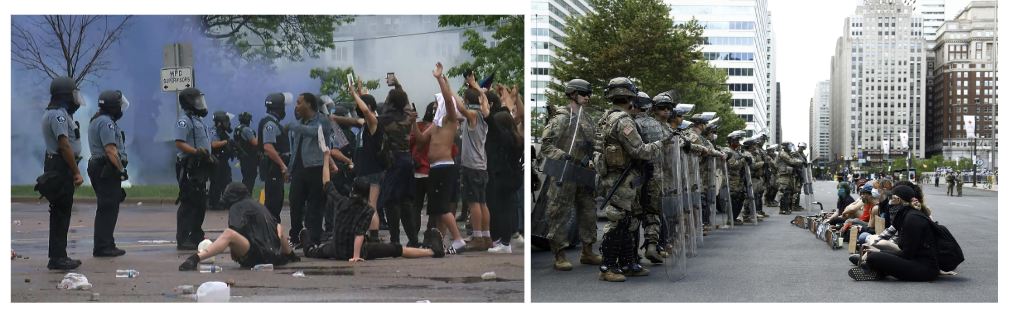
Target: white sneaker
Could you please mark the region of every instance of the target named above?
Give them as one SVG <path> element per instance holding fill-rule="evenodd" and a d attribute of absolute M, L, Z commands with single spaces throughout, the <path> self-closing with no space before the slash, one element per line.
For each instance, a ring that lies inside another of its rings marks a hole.
<path fill-rule="evenodd" d="M 523 236 L 519 235 L 518 237 L 512 239 L 510 243 L 512 247 L 522 249 L 524 248 L 525 241 Z"/>
<path fill-rule="evenodd" d="M 511 254 L 512 250 L 510 246 L 508 246 L 500 244 L 495 244 L 493 248 L 490 248 L 486 251 L 490 253 Z"/>

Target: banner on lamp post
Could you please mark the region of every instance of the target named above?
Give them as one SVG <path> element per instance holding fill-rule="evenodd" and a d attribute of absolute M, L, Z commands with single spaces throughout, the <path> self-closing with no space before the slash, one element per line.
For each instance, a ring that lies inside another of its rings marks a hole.
<path fill-rule="evenodd" d="M 975 129 L 976 125 L 975 120 L 975 116 L 973 115 L 964 115 L 964 128 L 965 126 L 966 137 L 975 137 Z"/>
<path fill-rule="evenodd" d="M 889 155 L 889 152 L 890 144 L 889 140 L 884 140 L 883 139 L 882 144 L 883 151 L 885 155 Z"/>
<path fill-rule="evenodd" d="M 902 149 L 908 149 L 908 134 L 906 133 L 900 133 L 899 135 L 900 137 Z"/>

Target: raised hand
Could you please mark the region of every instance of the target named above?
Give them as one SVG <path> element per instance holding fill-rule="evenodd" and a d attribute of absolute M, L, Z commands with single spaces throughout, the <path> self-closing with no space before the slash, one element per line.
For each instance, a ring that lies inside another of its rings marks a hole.
<path fill-rule="evenodd" d="M 443 77 L 442 70 L 443 72 L 443 67 L 441 63 L 439 62 L 437 63 L 436 64 L 436 68 L 432 73 L 435 78 L 441 79 L 442 75 Z"/>

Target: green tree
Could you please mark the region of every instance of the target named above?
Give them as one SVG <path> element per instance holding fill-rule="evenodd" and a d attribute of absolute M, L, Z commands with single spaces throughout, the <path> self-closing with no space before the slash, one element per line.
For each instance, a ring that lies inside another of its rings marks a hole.
<path fill-rule="evenodd" d="M 559 39 L 563 45 L 556 50 L 557 58 L 551 61 L 553 67 L 550 73 L 557 81 L 564 82 L 577 78 L 589 81 L 595 91 L 591 97 L 589 110 L 595 116 L 599 115 L 610 106 L 604 97 L 604 88 L 610 79 L 617 77 L 633 77 L 639 89 L 653 97 L 660 93 L 675 89 L 682 94 L 682 103 L 696 104 L 695 112 L 715 111 L 722 121 L 719 131 L 719 144 L 724 144 L 726 135 L 735 130 L 743 129 L 746 123 L 734 113 L 729 105 L 732 96 L 725 84 L 726 72 L 717 70 L 705 60 L 699 49 L 698 42 L 702 41 L 703 28 L 694 19 L 681 27 L 675 27 L 670 17 L 670 7 L 660 0 L 591 0 L 588 5 L 596 12 L 581 16 L 574 15 L 568 18 L 566 27 L 562 30 L 565 36 Z M 563 93 L 564 85 L 551 82 L 547 87 L 552 90 L 547 93 L 547 111 L 554 112 L 555 108 L 569 104 Z"/>
<path fill-rule="evenodd" d="M 226 44 L 234 46 L 237 55 L 248 61 L 272 64 L 276 59 L 283 58 L 297 62 L 305 60 L 305 55 L 316 59 L 322 51 L 334 47 L 334 33 L 336 28 L 345 23 L 349 23 L 355 20 L 354 16 L 344 15 L 203 15 L 198 17 L 200 30 L 206 38 L 225 40 Z"/>
<path fill-rule="evenodd" d="M 476 31 L 472 29 L 465 30 L 463 36 L 467 38 L 462 45 L 462 49 L 469 52 L 474 59 L 474 62 L 466 62 L 448 69 L 447 74 L 451 77 L 462 76 L 469 68 L 475 73 L 476 79 L 480 80 L 491 73 L 495 73 L 494 82 L 508 86 L 519 85 L 519 94 L 524 94 L 524 28 L 524 15 L 443 15 L 438 18 L 438 26 L 443 27 L 469 27 L 478 26 L 496 30 L 491 37 L 496 42 L 492 46 Z"/>
<path fill-rule="evenodd" d="M 347 83 L 347 75 L 351 74 L 355 77 L 354 71 L 352 67 L 344 68 L 336 68 L 330 67 L 328 68 L 313 68 L 310 72 L 310 78 L 318 79 L 320 82 L 319 90 L 321 94 L 331 96 L 335 103 L 350 103 L 354 100 L 348 90 Z M 379 79 L 363 81 L 363 88 L 373 91 L 379 88 Z"/>

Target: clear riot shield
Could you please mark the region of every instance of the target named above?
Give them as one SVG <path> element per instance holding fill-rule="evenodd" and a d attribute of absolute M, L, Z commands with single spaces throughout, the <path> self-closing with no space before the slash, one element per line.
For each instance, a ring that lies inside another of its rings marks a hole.
<path fill-rule="evenodd" d="M 750 169 L 748 164 L 745 164 L 743 168 L 744 173 L 742 177 L 743 177 L 746 191 L 747 194 L 746 203 L 750 212 L 753 217 L 751 223 L 755 225 L 757 224 L 757 211 L 756 209 L 752 181 L 752 177 Z"/>
<path fill-rule="evenodd" d="M 718 222 L 716 221 L 717 209 L 717 204 L 716 199 L 718 187 L 717 186 L 718 180 L 716 176 L 717 168 L 717 163 L 718 161 L 716 157 L 708 157 L 707 160 L 706 192 L 705 199 L 707 202 L 707 206 L 709 209 L 709 220 L 713 228 L 717 228 Z"/>
<path fill-rule="evenodd" d="M 663 192 L 661 200 L 662 212 L 662 233 L 661 237 L 664 241 L 660 244 L 665 249 L 664 260 L 667 277 L 672 281 L 681 280 L 687 276 L 686 267 L 686 239 L 683 226 L 683 217 L 682 192 L 679 186 L 681 179 L 680 152 L 676 144 L 664 149 L 662 169 L 665 175 L 671 178 L 663 183 Z"/>
<path fill-rule="evenodd" d="M 693 175 L 690 168 L 693 161 L 693 156 L 688 153 L 684 153 L 680 163 L 686 183 L 684 184 L 685 188 L 684 196 L 683 217 L 684 236 L 687 244 L 686 249 L 686 257 L 695 257 L 697 254 L 697 241 L 694 236 L 696 232 L 696 222 L 694 218 L 694 192 L 692 191 L 694 186 Z"/>
<path fill-rule="evenodd" d="M 693 156 L 691 166 L 692 173 L 696 184 L 695 191 L 692 195 L 694 200 L 693 218 L 695 227 L 694 236 L 697 241 L 698 247 L 703 246 L 703 218 L 702 214 L 703 210 L 702 199 L 702 195 L 704 192 L 704 182 L 700 174 L 701 157 Z"/>
<path fill-rule="evenodd" d="M 549 230 L 549 223 L 547 209 L 549 200 L 549 190 L 552 180 L 547 176 L 545 180 L 542 184 L 538 194 L 537 195 L 537 199 L 533 207 L 531 214 L 532 230 L 532 235 L 541 238 L 547 238 Z"/>
<path fill-rule="evenodd" d="M 813 205 L 811 204 L 813 201 L 813 191 L 812 184 L 813 180 L 812 175 L 812 171 L 808 163 L 804 169 L 804 173 L 803 190 L 805 203 L 806 207 L 807 215 L 813 215 Z"/>
<path fill-rule="evenodd" d="M 726 162 L 722 162 L 721 173 L 723 176 L 725 182 L 719 192 L 720 200 L 724 203 L 726 211 L 725 213 L 727 222 L 726 225 L 731 230 L 734 226 L 734 218 L 732 210 L 731 198 L 730 195 L 729 180 L 727 164 Z"/>

